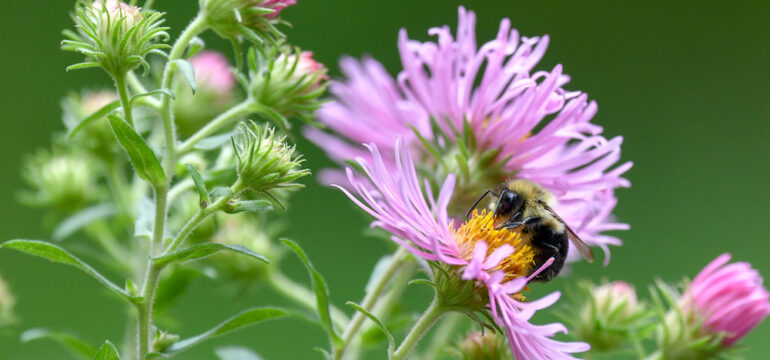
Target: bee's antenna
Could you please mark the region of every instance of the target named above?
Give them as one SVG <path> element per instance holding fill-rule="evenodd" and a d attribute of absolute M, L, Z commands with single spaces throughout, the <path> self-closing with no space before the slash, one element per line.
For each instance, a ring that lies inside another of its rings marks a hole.
<path fill-rule="evenodd" d="M 496 196 L 498 196 L 497 195 L 494 190 L 490 189 L 488 189 L 485 193 L 480 196 L 469 210 L 466 215 L 466 219 L 470 218 L 471 213 L 482 200 L 490 193 L 491 193 Z"/>

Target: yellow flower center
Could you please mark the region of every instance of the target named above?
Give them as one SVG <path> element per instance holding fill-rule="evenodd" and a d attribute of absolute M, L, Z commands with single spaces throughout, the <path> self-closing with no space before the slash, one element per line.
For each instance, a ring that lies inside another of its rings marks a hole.
<path fill-rule="evenodd" d="M 454 237 L 463 257 L 467 260 L 471 260 L 476 245 L 480 240 L 488 245 L 487 256 L 506 243 L 514 248 L 514 252 L 499 263 L 492 271 L 502 270 L 506 275 L 506 281 L 528 275 L 533 264 L 534 251 L 530 245 L 524 244 L 519 232 L 506 229 L 495 229 L 495 219 L 493 215 L 485 210 L 479 212 L 475 210 L 470 220 L 466 221 L 457 229 L 452 229 Z"/>

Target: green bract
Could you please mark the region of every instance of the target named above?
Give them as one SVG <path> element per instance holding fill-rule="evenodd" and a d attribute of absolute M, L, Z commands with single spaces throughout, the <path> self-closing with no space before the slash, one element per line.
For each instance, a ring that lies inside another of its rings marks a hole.
<path fill-rule="evenodd" d="M 69 66 L 67 70 L 91 67 L 101 67 L 114 77 L 120 77 L 128 71 L 142 64 L 146 70 L 150 67 L 145 60 L 145 56 L 153 52 L 165 55 L 162 50 L 170 47 L 156 42 L 160 40 L 166 40 L 168 36 L 167 32 L 168 28 L 160 25 L 164 22 L 163 13 L 151 11 L 143 11 L 137 7 L 113 0 L 108 0 L 104 2 L 98 0 L 91 3 L 84 1 L 79 2 L 73 17 L 78 31 L 65 30 L 64 34 L 67 39 L 62 41 L 63 50 L 79 52 L 85 55 L 87 61 Z"/>
<path fill-rule="evenodd" d="M 199 0 L 200 10 L 205 16 L 207 24 L 222 37 L 235 40 L 243 36 L 255 43 L 261 43 L 265 40 L 271 40 L 284 37 L 282 33 L 276 29 L 275 25 L 281 22 L 276 16 L 285 5 L 278 5 L 282 3 L 272 0 Z"/>
<path fill-rule="evenodd" d="M 304 186 L 295 182 L 299 178 L 310 174 L 309 170 L 300 168 L 304 160 L 299 156 L 294 155 L 295 147 L 288 145 L 285 141 L 285 136 L 277 137 L 273 128 L 268 126 L 262 127 L 251 121 L 240 125 L 238 139 L 232 141 L 237 160 L 237 172 L 240 185 L 234 189 L 235 193 L 247 189 L 266 196 L 277 202 L 275 191 L 282 189 L 296 189 Z"/>
<path fill-rule="evenodd" d="M 509 360 L 513 358 L 509 353 L 509 349 L 506 341 L 504 335 L 490 331 L 481 332 L 475 331 L 470 333 L 461 341 L 457 347 L 456 359 L 467 360 Z"/>
<path fill-rule="evenodd" d="M 314 111 L 318 109 L 322 103 L 319 98 L 324 93 L 327 86 L 325 80 L 327 71 L 324 65 L 317 62 L 312 58 L 312 52 L 293 50 L 284 50 L 274 47 L 270 53 L 251 52 L 249 58 L 249 96 L 257 103 L 262 113 L 271 118 L 277 123 L 288 127 L 287 117 L 295 116 L 306 121 L 312 121 Z"/>

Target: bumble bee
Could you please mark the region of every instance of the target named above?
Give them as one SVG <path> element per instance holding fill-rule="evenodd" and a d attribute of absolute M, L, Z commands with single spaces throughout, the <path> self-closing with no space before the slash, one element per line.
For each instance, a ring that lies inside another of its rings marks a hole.
<path fill-rule="evenodd" d="M 469 217 L 472 210 L 490 193 L 497 197 L 497 201 L 494 207 L 494 213 L 496 229 L 504 228 L 519 231 L 525 243 L 530 245 L 535 249 L 534 264 L 530 272 L 530 276 L 551 258 L 555 261 L 540 273 L 534 276 L 533 280 L 546 282 L 557 276 L 563 267 L 568 253 L 569 246 L 568 239 L 588 261 L 593 262 L 594 258 L 591 250 L 551 207 L 555 202 L 554 196 L 538 184 L 528 180 L 518 179 L 510 179 L 496 189 L 489 189 L 477 200 L 467 215 Z"/>

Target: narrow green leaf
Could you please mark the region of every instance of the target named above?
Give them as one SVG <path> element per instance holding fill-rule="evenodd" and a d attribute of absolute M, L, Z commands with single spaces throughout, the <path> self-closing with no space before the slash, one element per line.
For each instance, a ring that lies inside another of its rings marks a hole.
<path fill-rule="evenodd" d="M 179 70 L 182 74 L 185 80 L 191 89 L 193 94 L 197 91 L 197 86 L 195 72 L 193 65 L 187 61 L 182 59 L 178 59 L 173 61 L 177 66 Z"/>
<path fill-rule="evenodd" d="M 312 285 L 316 299 L 318 314 L 322 324 L 330 336 L 335 347 L 341 344 L 342 340 L 334 328 L 331 320 L 329 306 L 329 293 L 325 281 L 321 275 L 314 267 L 305 253 L 297 243 L 287 239 L 281 239 L 282 243 L 291 248 L 294 253 L 298 256 L 303 263 L 310 274 Z"/>
<path fill-rule="evenodd" d="M 199 206 L 202 208 L 206 208 L 209 203 L 208 191 L 205 183 L 201 175 L 193 165 L 186 163 L 185 165 L 195 185 L 199 195 Z"/>
<path fill-rule="evenodd" d="M 256 353 L 249 349 L 244 347 L 232 346 L 227 346 L 225 347 L 217 348 L 214 353 L 218 356 L 219 360 L 262 360 L 262 358 Z"/>
<path fill-rule="evenodd" d="M 226 206 L 224 211 L 231 214 L 242 212 L 262 212 L 274 210 L 271 202 L 267 200 L 240 200 L 231 205 Z"/>
<path fill-rule="evenodd" d="M 167 178 L 162 167 L 155 154 L 149 147 L 141 136 L 129 125 L 124 121 L 118 117 L 113 115 L 108 115 L 108 119 L 115 135 L 118 141 L 126 152 L 138 175 L 157 187 L 166 184 Z"/>
<path fill-rule="evenodd" d="M 67 138 L 71 140 L 76 134 L 87 126 L 94 121 L 100 119 L 104 117 L 112 111 L 120 106 L 120 100 L 116 100 L 105 105 L 101 108 L 85 118 L 80 122 L 68 133 Z"/>
<path fill-rule="evenodd" d="M 197 54 L 197 53 L 205 47 L 205 42 L 200 37 L 194 36 L 189 43 L 188 49 L 187 50 L 187 54 L 186 58 L 190 58 Z"/>
<path fill-rule="evenodd" d="M 118 352 L 114 345 L 110 341 L 105 341 L 105 343 L 101 345 L 93 360 L 121 360 Z"/>
<path fill-rule="evenodd" d="M 44 328 L 34 328 L 23 332 L 20 336 L 21 342 L 26 342 L 44 339 L 52 340 L 60 344 L 75 356 L 80 359 L 89 360 L 93 359 L 94 355 L 96 354 L 96 350 L 93 346 L 71 334 L 63 332 L 59 332 Z"/>
<path fill-rule="evenodd" d="M 220 324 L 208 331 L 190 338 L 176 342 L 162 353 L 153 353 L 148 356 L 152 357 L 171 357 L 200 343 L 210 338 L 222 335 L 257 323 L 263 321 L 287 316 L 287 312 L 282 309 L 265 307 L 267 308 L 254 308 L 240 313 Z"/>
<path fill-rule="evenodd" d="M 94 222 L 94 221 L 110 217 L 116 213 L 115 207 L 109 203 L 103 203 L 86 208 L 66 218 L 55 227 L 52 236 L 53 240 L 60 241 L 68 237 L 77 231 Z"/>
<path fill-rule="evenodd" d="M 391 354 L 395 349 L 395 341 L 392 335 L 383 322 L 373 314 L 354 302 L 349 301 L 345 304 L 362 313 L 374 323 L 387 337 L 389 343 L 388 348 L 388 353 Z"/>
<path fill-rule="evenodd" d="M 150 96 L 155 95 L 163 95 L 167 96 L 172 99 L 175 99 L 175 94 L 169 89 L 163 88 L 162 88 L 154 90 L 144 93 L 135 95 L 131 98 L 130 103 L 132 104 L 136 103 L 136 101 L 142 97 Z"/>
<path fill-rule="evenodd" d="M 268 259 L 262 255 L 255 252 L 241 245 L 229 245 L 218 243 L 209 242 L 195 245 L 169 253 L 163 256 L 153 258 L 157 264 L 164 265 L 172 262 L 183 261 L 191 261 L 200 259 L 211 255 L 220 251 L 231 251 L 255 258 L 266 263 L 270 263 Z"/>
<path fill-rule="evenodd" d="M 51 261 L 73 266 L 85 272 L 117 294 L 133 302 L 137 299 L 129 295 L 120 287 L 110 281 L 84 262 L 56 245 L 44 241 L 15 239 L 0 244 L 0 248 L 5 248 L 14 249 L 32 255 L 47 259 Z"/>

